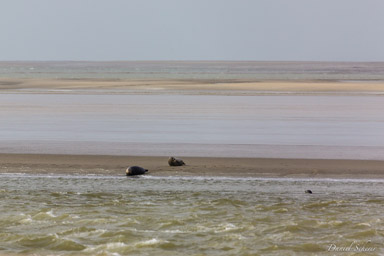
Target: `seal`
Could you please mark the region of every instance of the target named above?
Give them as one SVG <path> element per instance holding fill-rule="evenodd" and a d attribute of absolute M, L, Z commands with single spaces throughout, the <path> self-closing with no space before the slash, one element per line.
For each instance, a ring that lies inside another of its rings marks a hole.
<path fill-rule="evenodd" d="M 305 190 L 305 193 L 312 194 L 312 191 L 310 190 Z"/>
<path fill-rule="evenodd" d="M 169 157 L 168 162 L 169 166 L 181 166 L 185 165 L 184 161 L 182 159 L 178 159 L 173 157 Z"/>
<path fill-rule="evenodd" d="M 126 174 L 127 176 L 140 175 L 144 174 L 149 171 L 148 170 L 138 166 L 131 166 L 126 169 Z"/>

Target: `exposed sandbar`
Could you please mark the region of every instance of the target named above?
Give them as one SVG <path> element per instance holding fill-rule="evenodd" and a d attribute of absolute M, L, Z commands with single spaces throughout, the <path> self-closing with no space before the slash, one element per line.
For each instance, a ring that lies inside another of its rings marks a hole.
<path fill-rule="evenodd" d="M 313 93 L 339 93 L 343 94 L 356 93 L 365 93 L 384 92 L 384 83 L 381 81 L 309 81 L 260 81 L 238 80 L 143 80 L 138 80 L 118 79 L 114 80 L 98 79 L 36 79 L 0 78 L 0 92 L 5 93 L 77 93 L 138 94 L 185 94 L 234 95 L 256 95 L 268 93 L 298 93 L 302 94 Z"/>
<path fill-rule="evenodd" d="M 384 178 L 384 161 L 366 160 L 304 159 L 284 159 L 262 158 L 242 158 L 186 157 L 183 158 L 188 165 L 180 167 L 170 167 L 167 163 L 167 157 L 114 156 L 104 155 L 66 155 L 32 154 L 0 154 L 0 173 L 57 174 L 85 174 L 108 175 L 124 176 L 125 170 L 129 165 L 138 165 L 149 169 L 150 175 L 159 176 L 187 176 L 260 177 L 322 178 Z"/>

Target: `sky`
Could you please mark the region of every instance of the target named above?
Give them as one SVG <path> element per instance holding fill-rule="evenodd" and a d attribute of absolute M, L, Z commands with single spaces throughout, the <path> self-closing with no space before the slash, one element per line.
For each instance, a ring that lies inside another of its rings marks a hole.
<path fill-rule="evenodd" d="M 0 0 L 0 60 L 84 60 L 99 61 L 122 60 L 245 60 L 268 61 L 384 61 L 384 0 L 32 0 Z"/>

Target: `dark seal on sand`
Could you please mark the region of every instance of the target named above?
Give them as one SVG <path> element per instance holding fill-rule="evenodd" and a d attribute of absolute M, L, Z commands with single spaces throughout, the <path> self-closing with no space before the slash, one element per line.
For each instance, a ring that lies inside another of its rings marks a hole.
<path fill-rule="evenodd" d="M 140 175 L 144 174 L 149 171 L 148 170 L 138 166 L 131 166 L 126 169 L 126 174 L 127 176 Z"/>
<path fill-rule="evenodd" d="M 172 157 L 171 156 L 168 160 L 169 167 L 170 166 L 181 166 L 185 165 L 184 161 L 183 160 Z"/>
<path fill-rule="evenodd" d="M 312 194 L 312 191 L 310 190 L 305 190 L 305 193 Z"/>

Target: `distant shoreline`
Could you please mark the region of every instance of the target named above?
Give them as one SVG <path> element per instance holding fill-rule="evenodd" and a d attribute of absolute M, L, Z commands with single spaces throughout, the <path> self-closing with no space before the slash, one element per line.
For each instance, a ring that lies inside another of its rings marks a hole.
<path fill-rule="evenodd" d="M 104 94 L 159 95 L 165 94 L 194 95 L 215 95 L 238 96 L 282 95 L 286 94 L 309 95 L 382 95 L 384 92 L 384 81 L 344 81 L 340 82 L 330 81 L 261 81 L 237 80 L 223 80 L 217 81 L 202 79 L 175 79 L 171 80 L 167 79 L 160 79 L 156 80 L 150 79 L 50 79 L 46 78 L 42 79 L 28 78 L 0 78 L 0 93 L 45 94 Z"/>
<path fill-rule="evenodd" d="M 167 163 L 167 157 L 150 156 L 120 156 L 98 155 L 69 155 L 47 154 L 0 154 L 0 173 L 52 174 L 109 175 L 125 176 L 125 170 L 128 166 L 137 165 L 142 166 L 149 170 L 149 174 L 155 176 L 208 176 L 231 177 L 258 177 L 281 178 L 328 178 L 351 179 L 384 179 L 384 174 L 383 168 L 384 161 L 370 160 L 348 160 L 326 159 L 292 159 L 270 158 L 229 158 L 207 157 L 182 157 L 188 165 L 180 167 L 170 167 Z"/>

